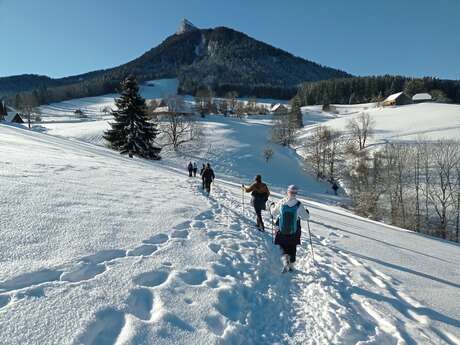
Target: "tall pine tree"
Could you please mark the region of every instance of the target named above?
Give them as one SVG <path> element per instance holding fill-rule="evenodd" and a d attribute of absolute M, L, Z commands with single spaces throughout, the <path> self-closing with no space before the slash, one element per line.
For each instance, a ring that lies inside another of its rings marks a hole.
<path fill-rule="evenodd" d="M 291 101 L 291 115 L 293 118 L 295 122 L 295 126 L 298 128 L 302 128 L 303 126 L 303 116 L 301 110 L 301 101 L 298 97 L 294 97 Z"/>
<path fill-rule="evenodd" d="M 146 107 L 145 100 L 140 96 L 138 83 L 134 77 L 130 76 L 121 82 L 121 94 L 119 98 L 114 101 L 117 109 L 112 111 L 115 122 L 110 123 L 111 128 L 104 133 L 104 137 L 110 144 L 113 149 L 120 151 L 121 154 L 128 154 L 130 158 L 134 155 L 145 158 L 157 160 L 161 158 L 159 155 L 161 149 L 154 146 L 153 141 L 156 138 L 158 131 L 155 124 L 148 122 L 146 118 Z"/>

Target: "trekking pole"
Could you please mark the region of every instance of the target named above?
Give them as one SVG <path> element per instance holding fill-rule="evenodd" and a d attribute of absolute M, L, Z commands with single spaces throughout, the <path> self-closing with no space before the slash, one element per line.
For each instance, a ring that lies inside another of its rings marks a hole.
<path fill-rule="evenodd" d="M 242 212 L 244 215 L 244 192 L 245 192 L 243 188 L 243 185 L 241 191 L 242 189 Z"/>
<path fill-rule="evenodd" d="M 274 243 L 274 226 L 273 215 L 271 209 L 271 207 L 275 204 L 272 202 L 269 206 L 269 210 L 271 218 L 272 235 L 272 243 Z"/>
<path fill-rule="evenodd" d="M 310 228 L 309 220 L 307 220 L 308 229 L 309 233 L 309 237 L 311 250 L 313 263 L 315 263 L 314 254 L 313 246 L 312 241 L 311 233 Z"/>

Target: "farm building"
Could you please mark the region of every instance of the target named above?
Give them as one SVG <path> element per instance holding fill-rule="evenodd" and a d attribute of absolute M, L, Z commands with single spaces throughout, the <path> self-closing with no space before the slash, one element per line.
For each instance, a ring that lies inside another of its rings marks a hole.
<path fill-rule="evenodd" d="M 8 114 L 3 117 L 3 120 L 7 122 L 16 123 L 24 123 L 23 119 L 22 118 L 19 113 L 18 113 L 14 111 L 9 111 Z"/>
<path fill-rule="evenodd" d="M 194 115 L 194 112 L 186 107 L 185 106 L 181 109 L 171 110 L 169 106 L 165 105 L 167 106 L 160 106 L 154 109 L 152 113 L 154 115 L 159 117 L 164 116 L 176 114 L 174 115 Z"/>
<path fill-rule="evenodd" d="M 415 103 L 431 102 L 432 100 L 432 96 L 428 93 L 417 93 L 419 94 L 415 94 L 412 98 L 412 101 Z"/>
<path fill-rule="evenodd" d="M 273 114 L 285 114 L 289 111 L 288 110 L 287 106 L 283 104 L 278 103 L 274 105 L 270 108 L 270 113 Z"/>
<path fill-rule="evenodd" d="M 411 99 L 404 94 L 403 92 L 398 92 L 400 93 L 396 93 L 389 96 L 382 102 L 382 106 L 388 106 L 411 104 Z"/>
<path fill-rule="evenodd" d="M 10 122 L 17 123 L 24 123 L 24 122 L 19 112 L 13 108 L 8 106 L 2 101 L 0 103 L 0 121 Z"/>

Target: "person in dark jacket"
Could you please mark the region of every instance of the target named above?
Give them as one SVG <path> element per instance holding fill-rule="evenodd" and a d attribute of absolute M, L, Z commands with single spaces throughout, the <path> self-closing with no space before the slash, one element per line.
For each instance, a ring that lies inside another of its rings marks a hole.
<path fill-rule="evenodd" d="M 207 165 L 204 171 L 203 172 L 202 177 L 204 185 L 205 190 L 207 191 L 208 195 L 210 194 L 211 186 L 211 184 L 215 178 L 214 172 L 211 167 L 209 163 L 207 163 Z"/>
<path fill-rule="evenodd" d="M 338 192 L 339 186 L 336 181 L 333 181 L 332 185 L 332 189 L 333 189 L 335 195 L 338 195 Z"/>
<path fill-rule="evenodd" d="M 190 161 L 187 167 L 189 173 L 189 177 L 192 177 L 193 167 L 193 165 L 191 161 Z"/>
<path fill-rule="evenodd" d="M 195 161 L 193 164 L 193 176 L 196 177 L 197 169 L 197 164 Z"/>
<path fill-rule="evenodd" d="M 266 203 L 270 194 L 269 190 L 266 184 L 262 182 L 261 174 L 255 177 L 255 182 L 248 187 L 243 184 L 242 186 L 243 190 L 247 193 L 251 193 L 252 197 L 252 202 L 254 209 L 256 213 L 257 221 L 257 228 L 262 231 L 264 231 L 264 225 L 261 213 L 261 211 L 266 209 Z"/>
<path fill-rule="evenodd" d="M 202 188 L 204 191 L 205 185 L 203 175 L 204 171 L 206 168 L 205 164 L 203 164 L 201 169 L 200 171 L 200 175 L 202 178 Z"/>

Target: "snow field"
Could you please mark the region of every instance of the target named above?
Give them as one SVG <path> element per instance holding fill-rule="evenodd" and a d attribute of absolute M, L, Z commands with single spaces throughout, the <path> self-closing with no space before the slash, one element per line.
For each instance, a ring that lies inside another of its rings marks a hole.
<path fill-rule="evenodd" d="M 460 311 L 455 301 L 460 298 L 459 246 L 367 220 L 340 209 L 310 200 L 324 200 L 321 185 L 303 175 L 296 156 L 286 150 L 274 151 L 279 158 L 266 165 L 260 152 L 265 144 L 269 121 L 250 119 L 240 121 L 211 116 L 208 121 L 211 148 L 182 157 L 167 156 L 163 162 L 148 162 L 137 159 L 130 160 L 102 147 L 0 125 L 0 146 L 7 159 L 0 160 L 0 268 L 0 343 L 17 344 L 385 344 L 458 344 L 460 335 Z M 298 249 L 297 271 L 281 275 L 280 250 L 272 245 L 268 213 L 264 214 L 267 234 L 254 229 L 254 216 L 249 204 L 242 213 L 240 181 L 250 182 L 259 171 L 272 189 L 281 192 L 288 180 L 299 184 L 310 199 L 302 201 L 309 207 L 316 263 L 311 262 L 306 226 L 303 222 L 303 245 Z M 214 184 L 210 199 L 201 194 L 199 178 L 186 178 L 181 172 L 188 159 L 211 159 L 220 179 Z M 74 128 L 65 134 L 79 139 L 86 131 Z M 25 217 L 14 217 L 19 206 Z"/>
<path fill-rule="evenodd" d="M 109 110 L 115 107 L 114 99 L 118 97 L 118 94 L 108 94 L 103 96 L 89 97 L 54 103 L 40 107 L 41 117 L 43 122 L 77 122 L 95 120 L 99 120 L 107 118 L 108 113 L 104 110 Z M 148 81 L 140 85 L 139 89 L 141 96 L 147 99 L 152 99 L 165 98 L 170 95 L 176 95 L 179 83 L 177 79 L 160 79 L 158 80 Z M 76 109 L 80 109 L 88 117 L 85 119 L 78 119 L 75 115 Z"/>
<path fill-rule="evenodd" d="M 337 110 L 335 113 L 323 112 L 317 107 L 303 107 L 304 121 L 307 126 L 302 131 L 301 138 L 307 135 L 316 125 L 321 124 L 346 132 L 346 125 L 351 116 L 357 116 L 363 112 L 368 113 L 374 122 L 374 136 L 370 140 L 370 144 L 381 144 L 391 141 L 406 141 L 452 139 L 457 140 L 460 136 L 460 105 L 435 103 L 421 103 L 401 106 L 385 107 L 372 107 L 372 104 L 353 105 L 333 105 Z"/>

